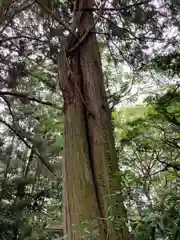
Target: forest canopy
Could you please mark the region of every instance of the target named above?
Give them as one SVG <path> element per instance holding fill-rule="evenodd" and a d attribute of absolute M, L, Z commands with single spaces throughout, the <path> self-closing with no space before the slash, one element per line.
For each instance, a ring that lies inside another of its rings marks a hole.
<path fill-rule="evenodd" d="M 0 0 L 0 168 L 0 240 L 53 240 L 58 239 L 77 240 L 81 239 L 120 240 L 180 240 L 180 81 L 180 2 L 176 0 L 74 0 Z"/>

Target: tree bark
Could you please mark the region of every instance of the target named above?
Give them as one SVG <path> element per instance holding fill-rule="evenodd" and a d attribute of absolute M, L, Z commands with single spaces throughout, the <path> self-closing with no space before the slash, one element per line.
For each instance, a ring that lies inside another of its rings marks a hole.
<path fill-rule="evenodd" d="M 91 231 L 101 232 L 102 230 L 98 223 L 100 215 L 96 199 L 95 191 L 91 172 L 91 168 L 89 158 L 89 151 L 85 115 L 85 108 L 80 93 L 82 86 L 82 78 L 80 70 L 79 58 L 79 54 L 75 53 L 73 57 L 71 66 L 73 74 L 73 79 L 69 78 L 66 86 L 64 86 L 65 91 L 64 95 L 65 107 L 64 105 L 65 117 L 65 148 L 64 155 L 65 153 L 64 164 L 64 174 L 63 178 L 64 182 L 64 204 L 65 230 L 65 235 L 68 235 L 68 239 L 74 240 L 79 239 L 86 234 L 83 229 L 83 223 L 88 220 Z"/>
<path fill-rule="evenodd" d="M 64 101 L 65 139 L 64 164 L 63 175 L 64 183 L 64 234 L 68 236 L 67 239 L 72 240 L 86 239 L 115 240 L 115 239 L 124 240 L 128 240 L 128 232 L 125 224 L 126 220 L 126 214 L 123 202 L 119 180 L 113 178 L 113 174 L 118 171 L 118 165 L 112 127 L 110 112 L 108 108 L 105 91 L 100 55 L 95 34 L 89 33 L 87 37 L 73 54 L 72 59 L 68 59 L 71 73 L 63 87 Z M 92 13 L 88 12 L 83 12 L 78 28 L 81 38 L 94 24 Z M 92 8 L 92 0 L 82 0 L 84 8 Z M 89 229 L 89 234 L 85 232 L 87 225 Z M 113 221 L 108 220 L 110 216 L 114 217 Z M 82 1 L 79 5 L 82 7 Z"/>

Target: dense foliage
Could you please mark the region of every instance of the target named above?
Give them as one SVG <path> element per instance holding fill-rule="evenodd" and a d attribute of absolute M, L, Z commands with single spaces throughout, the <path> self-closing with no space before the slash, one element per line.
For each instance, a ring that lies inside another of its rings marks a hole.
<path fill-rule="evenodd" d="M 179 155 L 179 125 L 180 113 L 179 109 L 178 90 L 170 90 L 154 102 L 130 108 L 126 108 L 121 110 L 115 114 L 115 119 L 118 119 L 116 133 L 118 141 L 117 141 L 120 160 L 124 185 L 124 193 L 126 197 L 126 201 L 129 217 L 129 222 L 136 239 L 179 239 L 179 223 L 180 219 L 179 210 L 179 172 L 180 168 Z"/>
<path fill-rule="evenodd" d="M 180 239 L 180 111 L 180 92 L 178 80 L 180 73 L 180 57 L 178 42 L 180 7 L 179 1 L 170 0 L 156 3 L 135 1 L 98 1 L 93 11 L 97 22 L 97 33 L 101 52 L 105 83 L 109 106 L 111 110 L 117 149 L 119 160 L 120 172 L 115 173 L 114 177 L 122 180 L 124 198 L 127 209 L 128 227 L 134 239 L 141 240 L 166 239 L 173 240 Z M 17 240 L 60 239 L 62 235 L 62 183 L 61 164 L 64 144 L 63 131 L 63 102 L 57 77 L 57 54 L 61 46 L 60 36 L 66 36 L 67 32 L 66 23 L 70 23 L 72 14 L 70 10 L 69 1 L 23 1 L 0 1 L 0 109 L 1 113 L 0 122 L 0 240 Z M 142 92 L 146 94 L 147 98 L 140 102 L 130 105 Z M 86 222 L 83 227 L 87 235 L 91 238 Z M 147 88 L 152 85 L 156 87 L 153 95 Z M 162 85 L 158 81 L 159 77 L 165 79 Z M 174 29 L 174 33 L 167 34 L 168 29 Z M 100 7 L 104 8 L 102 16 Z"/>

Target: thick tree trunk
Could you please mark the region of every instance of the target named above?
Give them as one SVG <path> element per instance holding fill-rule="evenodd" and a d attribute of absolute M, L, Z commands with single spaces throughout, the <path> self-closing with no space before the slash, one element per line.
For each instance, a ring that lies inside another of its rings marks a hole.
<path fill-rule="evenodd" d="M 119 181 L 112 175 L 118 171 L 118 161 L 116 152 L 110 113 L 107 103 L 105 90 L 102 69 L 99 50 L 95 34 L 90 34 L 81 46 L 81 66 L 83 77 L 84 94 L 87 103 L 95 118 L 91 118 L 91 114 L 88 118 L 88 129 L 90 137 L 92 158 L 93 160 L 95 180 L 98 190 L 98 197 L 99 199 L 102 218 L 104 218 L 112 214 L 115 219 L 113 223 L 113 227 L 118 229 L 115 236 L 116 239 L 127 239 L 127 229 L 125 225 L 126 218 L 125 209 L 123 203 L 122 194 L 114 195 L 121 192 L 121 187 Z M 94 24 L 92 13 L 90 12 L 84 14 L 81 20 L 80 28 L 79 30 L 81 34 L 88 31 Z M 84 0 L 84 8 L 92 8 L 92 0 Z M 96 32 L 94 28 L 92 32 Z M 114 239 L 111 236 L 109 239 Z"/>
<path fill-rule="evenodd" d="M 125 225 L 125 219 L 126 215 L 121 194 L 117 196 L 116 191 L 121 192 L 121 188 L 118 182 L 113 177 L 113 173 L 118 172 L 118 165 L 109 110 L 107 104 L 99 51 L 97 41 L 94 34 L 90 33 L 85 40 L 74 53 L 70 64 L 71 70 L 71 75 L 65 83 L 63 92 L 65 105 L 64 109 L 65 113 L 65 145 L 64 168 L 64 224 L 64 234 L 68 236 L 67 239 L 71 240 L 88 239 L 113 240 L 117 239 L 124 240 L 128 239 L 127 229 Z M 94 24 L 92 14 L 88 12 L 84 12 L 78 27 L 81 36 L 91 28 Z M 91 0 L 83 0 L 84 7 L 91 8 L 93 4 Z M 109 222 L 108 217 L 113 215 L 114 222 Z M 87 225 L 90 235 L 86 233 Z"/>
<path fill-rule="evenodd" d="M 89 226 L 93 223 L 92 232 L 96 227 L 98 232 L 100 231 L 98 223 L 92 221 L 98 221 L 98 217 L 100 216 L 98 207 L 96 199 L 95 191 L 93 181 L 91 173 L 91 168 L 89 160 L 89 156 L 88 143 L 84 106 L 82 101 L 82 97 L 80 94 L 82 83 L 79 60 L 79 55 L 77 54 L 73 58 L 72 65 L 73 79 L 68 79 L 68 85 L 64 87 L 66 88 L 65 105 L 65 149 L 64 172 L 64 199 L 65 207 L 64 205 L 65 227 L 65 235 L 68 235 L 68 239 L 79 239 L 86 234 L 83 230 L 83 222 L 89 220 Z M 72 101 L 70 104 L 70 99 Z"/>

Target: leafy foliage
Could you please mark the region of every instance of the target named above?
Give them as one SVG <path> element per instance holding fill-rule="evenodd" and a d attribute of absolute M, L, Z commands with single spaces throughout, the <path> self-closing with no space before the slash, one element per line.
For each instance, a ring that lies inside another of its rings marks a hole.
<path fill-rule="evenodd" d="M 168 89 L 166 93 L 148 105 L 143 105 L 128 109 L 120 110 L 116 118 L 117 122 L 116 137 L 120 141 L 118 146 L 123 183 L 124 183 L 124 193 L 129 214 L 129 223 L 134 234 L 135 239 L 179 239 L 179 223 L 180 219 L 179 210 L 179 172 L 180 168 L 179 149 L 179 115 L 180 111 L 179 100 L 179 93 L 177 89 Z M 118 124 L 122 127 L 119 129 Z"/>
<path fill-rule="evenodd" d="M 179 239 L 180 214 L 179 210 L 180 146 L 180 93 L 178 84 L 172 85 L 168 83 L 175 77 L 179 77 L 180 69 L 179 40 L 179 1 L 172 0 L 160 1 L 133 1 L 105 1 L 105 5 L 98 1 L 94 5 L 94 9 L 84 9 L 85 12 L 92 11 L 97 22 L 95 31 L 98 39 L 101 53 L 108 102 L 111 109 L 121 172 L 115 173 L 115 177 L 122 179 L 123 192 L 126 205 L 129 228 L 134 238 L 139 240 L 160 239 Z M 0 112 L 0 190 L 0 239 L 4 240 L 17 239 L 29 240 L 46 239 L 56 239 L 62 235 L 62 207 L 61 162 L 64 143 L 63 132 L 63 101 L 57 81 L 57 56 L 62 45 L 61 37 L 66 40 L 72 35 L 69 29 L 73 19 L 72 8 L 68 1 L 47 1 L 42 0 L 30 1 L 21 0 L 17 1 L 0 1 Z M 155 93 L 156 97 L 148 96 L 148 103 L 140 104 L 134 107 L 124 106 L 115 110 L 115 106 L 125 99 L 129 105 L 130 100 L 134 95 L 133 88 L 139 88 L 144 80 L 149 85 L 149 79 L 145 80 L 145 70 L 142 81 L 138 75 L 138 70 L 145 65 L 148 73 L 152 70 L 155 77 L 157 72 L 169 76 L 166 87 L 166 92 Z M 88 221 L 81 224 L 86 236 L 92 239 L 95 234 L 89 231 Z M 175 33 L 170 32 L 172 28 Z"/>
<path fill-rule="evenodd" d="M 180 71 L 180 54 L 178 52 L 174 52 L 167 55 L 162 56 L 158 56 L 154 59 L 152 60 L 151 65 L 152 63 L 152 68 L 156 70 L 164 72 L 169 74 L 173 77 L 175 75 L 179 75 Z"/>

